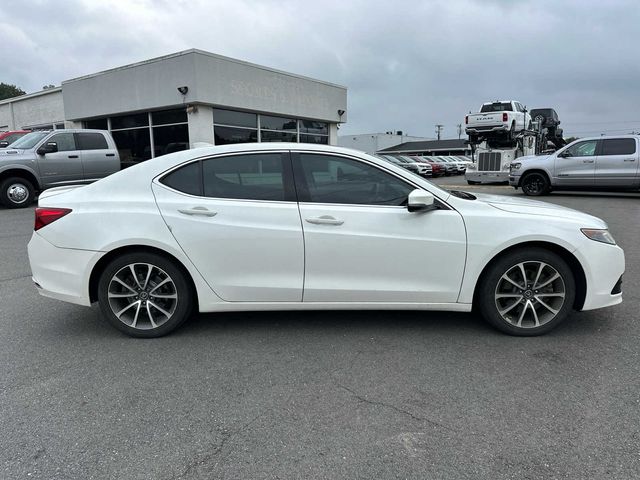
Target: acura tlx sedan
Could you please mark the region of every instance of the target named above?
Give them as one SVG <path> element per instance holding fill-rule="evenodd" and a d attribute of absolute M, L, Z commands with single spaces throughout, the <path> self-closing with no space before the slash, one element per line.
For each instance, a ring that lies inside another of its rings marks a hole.
<path fill-rule="evenodd" d="M 471 311 L 474 307 L 492 326 L 513 335 L 541 335 L 559 324 L 573 310 L 590 310 L 620 303 L 624 256 L 602 220 L 580 212 L 526 199 L 446 191 L 401 167 L 357 151 L 320 145 L 255 143 L 194 149 L 165 155 L 124 170 L 90 185 L 55 188 L 42 192 L 36 212 L 35 229 L 28 248 L 34 282 L 42 295 L 86 306 L 98 301 L 105 318 L 116 328 L 135 337 L 158 337 L 175 329 L 194 312 L 331 309 L 393 309 Z"/>

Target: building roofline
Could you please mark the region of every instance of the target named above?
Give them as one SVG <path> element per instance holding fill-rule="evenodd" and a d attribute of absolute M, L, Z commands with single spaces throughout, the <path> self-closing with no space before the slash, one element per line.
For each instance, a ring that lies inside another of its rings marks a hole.
<path fill-rule="evenodd" d="M 69 83 L 96 77 L 103 74 L 115 72 L 144 65 L 150 64 L 169 59 L 192 54 L 198 54 L 239 64 L 300 79 L 311 81 L 333 87 L 347 90 L 346 86 L 341 85 L 317 79 L 280 70 L 221 55 L 194 48 L 185 50 L 141 61 L 109 69 L 63 81 L 62 85 Z"/>
<path fill-rule="evenodd" d="M 6 99 L 0 100 L 0 105 L 11 103 L 17 101 L 25 100 L 27 99 L 45 95 L 62 91 L 62 87 L 55 87 L 31 93 Z"/>

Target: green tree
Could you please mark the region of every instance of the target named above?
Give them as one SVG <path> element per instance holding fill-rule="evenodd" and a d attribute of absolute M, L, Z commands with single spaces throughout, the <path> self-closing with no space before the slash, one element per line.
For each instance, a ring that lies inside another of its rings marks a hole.
<path fill-rule="evenodd" d="M 2 100 L 26 94 L 27 93 L 15 85 L 0 83 L 0 100 Z"/>

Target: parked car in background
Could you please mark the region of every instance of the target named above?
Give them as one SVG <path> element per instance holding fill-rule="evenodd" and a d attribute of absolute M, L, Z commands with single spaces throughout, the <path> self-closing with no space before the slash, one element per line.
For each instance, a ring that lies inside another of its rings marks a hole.
<path fill-rule="evenodd" d="M 466 164 L 450 157 L 444 156 L 438 156 L 434 157 L 442 161 L 451 165 L 452 167 L 452 173 L 457 175 L 462 174 L 466 171 Z"/>
<path fill-rule="evenodd" d="M 549 155 L 527 156 L 519 158 L 510 164 L 509 184 L 522 190 L 526 195 L 538 196 L 546 194 L 555 189 L 640 189 L 640 150 L 639 146 L 640 136 L 632 135 L 584 138 L 575 141 L 563 148 Z"/>
<path fill-rule="evenodd" d="M 432 156 L 434 157 L 425 157 L 423 158 L 427 158 L 433 162 L 442 165 L 445 171 L 445 175 L 449 176 L 457 174 L 457 166 L 450 162 L 446 161 L 443 159 L 437 156 Z"/>
<path fill-rule="evenodd" d="M 430 164 L 432 168 L 432 177 L 438 177 L 446 175 L 446 167 L 441 163 L 434 161 L 432 157 L 420 157 L 422 161 Z"/>
<path fill-rule="evenodd" d="M 0 131 L 0 148 L 5 148 L 9 146 L 14 142 L 23 136 L 30 132 L 30 130 L 14 130 L 10 131 Z"/>
<path fill-rule="evenodd" d="M 431 168 L 426 165 L 409 158 L 405 157 L 389 155 L 384 155 L 383 157 L 388 159 L 394 163 L 400 162 L 401 166 L 420 175 L 424 177 L 430 177 L 432 172 Z"/>
<path fill-rule="evenodd" d="M 109 132 L 101 130 L 73 129 L 70 130 L 36 131 L 27 134 L 17 140 L 8 148 L 0 150 L 0 202 L 8 208 L 24 208 L 31 204 L 37 192 L 53 187 L 74 184 L 90 183 L 120 170 L 120 160 L 116 146 Z"/>
<path fill-rule="evenodd" d="M 134 337 L 157 337 L 169 333 L 188 319 L 193 310 L 204 312 L 280 310 L 386 309 L 470 311 L 475 308 L 491 325 L 511 335 L 541 335 L 558 325 L 574 310 L 592 310 L 622 302 L 621 277 L 625 269 L 624 254 L 601 219 L 570 209 L 508 196 L 476 196 L 455 190 L 447 191 L 387 161 L 353 150 L 322 145 L 256 143 L 229 145 L 178 152 L 141 163 L 92 184 L 48 190 L 40 196 L 34 231 L 27 248 L 34 282 L 40 294 L 87 307 L 96 301 L 110 325 Z"/>

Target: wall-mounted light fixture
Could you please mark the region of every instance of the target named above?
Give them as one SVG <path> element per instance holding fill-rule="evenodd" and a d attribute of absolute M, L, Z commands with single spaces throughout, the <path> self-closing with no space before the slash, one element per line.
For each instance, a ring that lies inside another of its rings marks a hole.
<path fill-rule="evenodd" d="M 178 90 L 180 94 L 185 95 L 188 93 L 189 87 L 187 86 L 179 86 L 181 87 L 177 87 L 177 91 Z"/>

